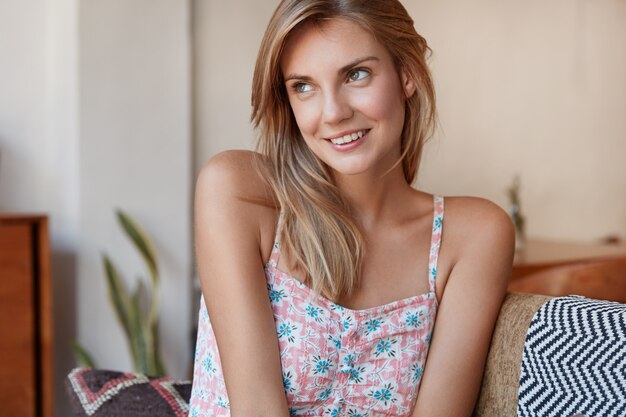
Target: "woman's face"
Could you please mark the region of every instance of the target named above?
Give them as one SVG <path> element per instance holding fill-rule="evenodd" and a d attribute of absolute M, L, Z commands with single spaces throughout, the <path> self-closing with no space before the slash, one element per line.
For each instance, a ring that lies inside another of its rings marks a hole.
<path fill-rule="evenodd" d="M 313 153 L 333 169 L 336 174 L 352 175 L 368 172 L 376 175 L 385 173 L 400 157 L 400 138 L 403 127 L 405 111 L 405 100 L 415 92 L 415 85 L 403 72 L 399 74 L 387 50 L 368 32 L 355 23 L 342 19 L 332 19 L 320 25 L 307 24 L 293 33 L 287 43 L 280 62 L 291 107 L 302 136 Z"/>

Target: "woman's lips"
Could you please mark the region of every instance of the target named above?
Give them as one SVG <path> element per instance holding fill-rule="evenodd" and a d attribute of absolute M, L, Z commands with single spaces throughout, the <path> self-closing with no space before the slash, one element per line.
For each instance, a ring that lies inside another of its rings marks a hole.
<path fill-rule="evenodd" d="M 335 150 L 342 151 L 348 151 L 353 149 L 361 144 L 368 135 L 370 129 L 363 129 L 365 130 L 356 131 L 349 134 L 344 135 L 340 137 L 331 139 L 327 139 L 329 143 Z M 335 142 L 339 142 L 349 140 L 349 142 L 343 143 L 333 143 L 333 139 Z"/>

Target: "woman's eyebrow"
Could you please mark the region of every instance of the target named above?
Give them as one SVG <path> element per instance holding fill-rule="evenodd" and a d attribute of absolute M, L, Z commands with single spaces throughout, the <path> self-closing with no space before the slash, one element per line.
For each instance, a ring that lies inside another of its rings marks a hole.
<path fill-rule="evenodd" d="M 379 61 L 379 58 L 375 56 L 367 56 L 369 57 L 358 58 L 346 65 L 341 68 L 338 72 L 339 76 L 340 75 L 346 72 L 356 66 L 364 62 L 372 60 Z"/>
<path fill-rule="evenodd" d="M 291 80 L 307 81 L 311 81 L 312 79 L 310 76 L 294 74 L 290 74 L 284 78 L 284 81 L 287 82 Z"/>
<path fill-rule="evenodd" d="M 338 74 L 341 75 L 349 70 L 354 67 L 364 62 L 372 60 L 379 61 L 379 58 L 375 56 L 368 56 L 366 57 L 358 58 L 352 61 L 348 64 L 342 67 L 338 70 Z M 311 81 L 312 77 L 293 73 L 284 77 L 284 81 L 287 82 L 294 79 L 302 81 Z"/>

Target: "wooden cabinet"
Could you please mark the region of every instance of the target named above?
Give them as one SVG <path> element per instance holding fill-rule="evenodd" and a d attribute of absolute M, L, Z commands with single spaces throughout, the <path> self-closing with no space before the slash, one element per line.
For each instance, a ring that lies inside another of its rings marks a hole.
<path fill-rule="evenodd" d="M 25 417 L 53 417 L 53 370 L 51 285 L 47 217 L 35 215 L 14 215 L 0 213 L 0 416 Z"/>

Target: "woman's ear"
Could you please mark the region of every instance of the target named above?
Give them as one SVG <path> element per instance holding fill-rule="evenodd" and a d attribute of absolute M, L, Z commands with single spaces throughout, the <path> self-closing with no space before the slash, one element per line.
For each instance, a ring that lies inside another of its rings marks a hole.
<path fill-rule="evenodd" d="M 416 84 L 412 77 L 411 78 L 405 69 L 401 69 L 400 73 L 403 91 L 404 91 L 406 99 L 410 98 L 415 93 L 416 89 Z"/>

